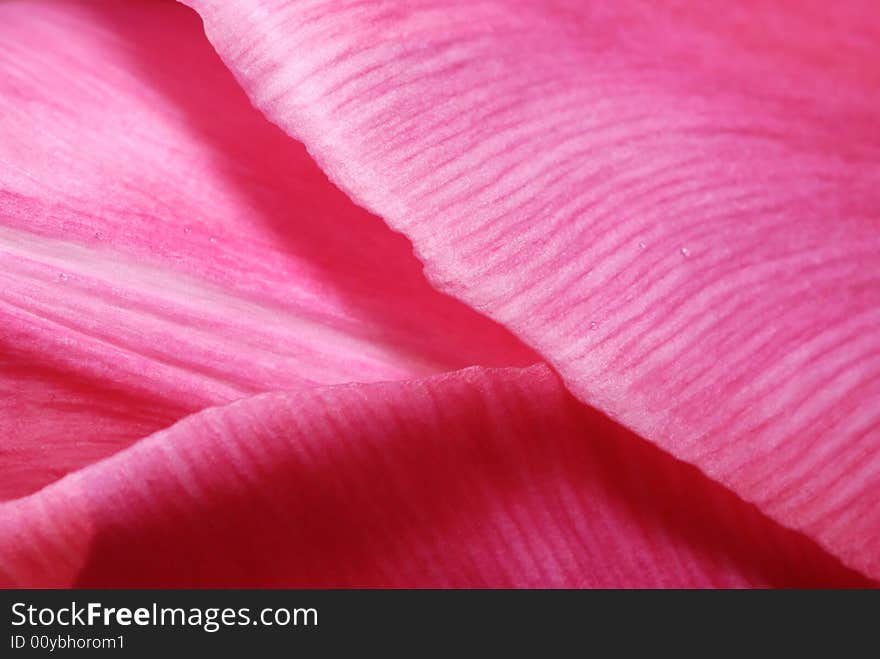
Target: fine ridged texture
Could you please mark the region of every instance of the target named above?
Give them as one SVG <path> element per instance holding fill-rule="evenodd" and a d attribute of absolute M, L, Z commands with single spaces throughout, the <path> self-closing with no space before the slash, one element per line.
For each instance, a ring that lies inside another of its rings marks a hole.
<path fill-rule="evenodd" d="M 235 0 L 12 0 L 0 9 L 0 586 L 786 587 L 876 586 L 880 568 L 880 18 L 872 4 L 740 0 L 717 7 L 693 0 Z"/>
<path fill-rule="evenodd" d="M 539 360 L 507 332 L 428 285 L 407 241 L 348 200 L 326 178 L 303 149 L 255 110 L 205 39 L 198 17 L 175 2 L 23 2 L 0 4 L 0 437 L 0 499 L 23 495 L 201 409 L 255 393 L 319 383 L 386 380 L 418 376 L 473 365 L 527 365 Z"/>
<path fill-rule="evenodd" d="M 725 489 L 575 400 L 545 366 L 526 369 L 471 369 L 418 381 L 345 385 L 263 395 L 199 413 L 99 463 L 67 477 L 29 497 L 0 506 L 0 570 L 9 585 L 67 586 L 181 586 L 636 587 L 864 586 L 869 584 L 801 535 L 778 526 Z"/>
<path fill-rule="evenodd" d="M 719 481 L 787 527 L 802 530 L 851 566 L 880 577 L 880 216 L 880 16 L 872 2 L 733 2 L 721 8 L 702 2 L 519 2 L 424 0 L 403 3 L 275 0 L 190 0 L 204 20 L 207 35 L 256 105 L 289 134 L 302 140 L 329 176 L 358 202 L 410 237 L 432 283 L 506 326 L 555 366 L 574 395 Z"/>

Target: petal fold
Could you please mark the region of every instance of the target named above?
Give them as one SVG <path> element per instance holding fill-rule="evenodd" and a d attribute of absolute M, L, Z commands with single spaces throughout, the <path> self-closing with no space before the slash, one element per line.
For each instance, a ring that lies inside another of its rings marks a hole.
<path fill-rule="evenodd" d="M 0 499 L 23 495 L 198 410 L 255 393 L 308 385 L 407 378 L 479 364 L 500 366 L 533 364 L 537 357 L 502 328 L 429 286 L 407 240 L 355 205 L 329 182 L 305 151 L 254 108 L 206 40 L 197 15 L 178 4 L 137 0 L 130 2 L 0 2 L 0 442 Z"/>
<path fill-rule="evenodd" d="M 575 400 L 544 365 L 525 369 L 470 369 L 415 381 L 340 385 L 261 395 L 198 413 L 113 456 L 66 477 L 31 496 L 0 505 L 0 572 L 11 586 L 196 586 L 611 587 L 858 586 L 871 585 L 802 535 L 780 527 L 716 483 Z"/>
<path fill-rule="evenodd" d="M 733 2 L 720 9 L 700 2 L 453 1 L 379 2 L 186 0 L 201 14 L 209 37 L 256 105 L 289 134 L 302 140 L 331 178 L 358 202 L 410 237 L 432 283 L 505 325 L 553 364 L 575 395 L 708 474 L 788 527 L 803 530 L 850 565 L 880 577 L 880 267 L 880 17 L 871 2 Z"/>

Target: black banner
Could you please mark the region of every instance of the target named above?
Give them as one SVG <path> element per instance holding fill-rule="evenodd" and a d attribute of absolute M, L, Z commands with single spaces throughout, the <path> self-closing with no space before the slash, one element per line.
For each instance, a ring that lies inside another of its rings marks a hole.
<path fill-rule="evenodd" d="M 808 606 L 815 594 L 791 591 L 734 594 L 715 592 L 696 593 L 604 591 L 481 591 L 181 590 L 2 590 L 6 635 L 0 648 L 2 658 L 28 655 L 143 656 L 206 656 L 210 651 L 237 657 L 250 652 L 290 655 L 305 651 L 321 656 L 396 648 L 419 656 L 427 650 L 529 649 L 543 655 L 548 651 L 580 648 L 589 655 L 610 642 L 617 651 L 644 651 L 645 646 L 677 648 L 701 637 L 729 648 L 738 643 L 747 648 L 749 638 L 767 643 L 767 635 L 786 638 L 785 648 L 813 637 L 818 629 L 831 630 L 834 620 L 848 628 L 829 649 L 866 631 L 874 636 L 877 595 L 843 594 L 850 607 Z M 837 598 L 842 594 L 825 592 L 820 599 Z"/>

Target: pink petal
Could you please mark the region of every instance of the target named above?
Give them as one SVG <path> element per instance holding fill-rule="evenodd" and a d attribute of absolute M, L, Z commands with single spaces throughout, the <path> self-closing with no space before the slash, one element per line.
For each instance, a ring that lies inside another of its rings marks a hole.
<path fill-rule="evenodd" d="M 615 2 L 456 2 L 449 0 L 395 3 L 190 0 L 204 18 L 209 37 L 257 105 L 290 134 L 302 139 L 331 177 L 356 200 L 411 237 L 433 283 L 508 326 L 558 368 L 572 392 L 660 446 L 695 465 L 787 526 L 803 530 L 855 568 L 880 577 L 880 185 L 880 16 L 871 2 L 726 3 L 629 1 Z"/>
<path fill-rule="evenodd" d="M 474 365 L 526 365 L 538 359 L 501 328 L 428 286 L 408 242 L 351 202 L 329 182 L 301 147 L 257 113 L 206 41 L 197 17 L 181 5 L 137 2 L 0 2 L 0 453 L 0 499 L 24 494 L 200 409 L 258 392 L 327 383 L 411 377 Z"/>
<path fill-rule="evenodd" d="M 343 385 L 263 395 L 199 413 L 101 462 L 66 477 L 34 495 L 0 506 L 0 569 L 9 584 L 100 586 L 623 586 L 870 585 L 797 533 L 783 529 L 718 485 L 574 400 L 545 366 L 521 370 L 472 369 L 412 382 Z"/>

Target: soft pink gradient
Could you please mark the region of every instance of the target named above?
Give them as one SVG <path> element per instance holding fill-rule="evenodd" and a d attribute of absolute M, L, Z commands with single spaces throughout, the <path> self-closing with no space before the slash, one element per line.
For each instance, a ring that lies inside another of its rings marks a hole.
<path fill-rule="evenodd" d="M 174 2 L 6 2 L 0 4 L 0 465 L 0 578 L 6 586 L 863 586 L 880 577 L 880 63 L 880 19 L 869 3 L 735 2 L 720 8 L 697 2 L 345 2 L 261 0 L 188 2 L 201 16 Z"/>
<path fill-rule="evenodd" d="M 3 150 L 0 171 L 0 242 L 2 246 L 0 352 L 1 498 L 22 495 L 202 408 L 258 392 L 344 382 L 404 379 L 478 364 L 488 366 L 527 365 L 540 359 L 498 326 L 428 286 L 406 240 L 354 205 L 325 178 L 303 149 L 255 111 L 205 39 L 196 15 L 171 3 L 24 3 L 0 4 L 0 142 Z"/>
<path fill-rule="evenodd" d="M 618 2 L 319 2 L 193 0 L 211 40 L 257 106 L 292 135 L 302 139 L 335 182 L 411 239 L 433 283 L 509 327 L 557 368 L 571 392 L 682 459 L 693 463 L 786 526 L 803 530 L 850 564 L 880 577 L 880 227 L 880 15 L 872 2 L 734 2 L 721 8 L 701 2 L 622 1 Z"/>

